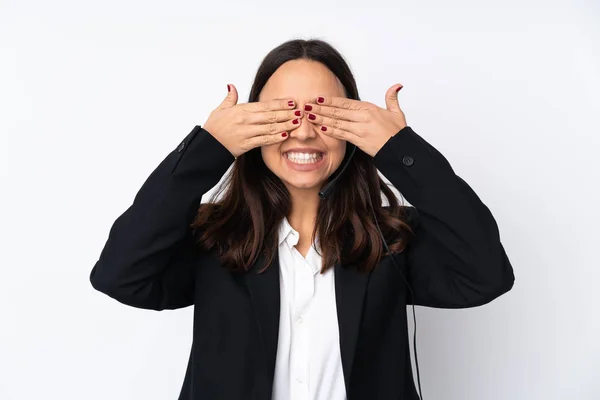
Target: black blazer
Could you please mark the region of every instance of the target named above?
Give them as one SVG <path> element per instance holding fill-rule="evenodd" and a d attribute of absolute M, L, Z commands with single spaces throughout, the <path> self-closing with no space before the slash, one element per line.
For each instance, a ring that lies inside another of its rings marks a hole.
<path fill-rule="evenodd" d="M 262 256 L 249 273 L 233 274 L 221 267 L 214 252 L 197 251 L 189 226 L 198 208 L 202 195 L 215 186 L 234 160 L 230 152 L 202 127 L 196 125 L 176 149 L 169 153 L 143 184 L 132 204 L 114 223 L 98 260 L 91 271 L 90 280 L 94 288 L 127 305 L 152 310 L 175 309 L 194 305 L 193 340 L 180 400 L 228 399 L 263 400 L 271 398 L 278 337 L 280 297 L 278 256 L 274 265 L 262 274 L 255 273 L 265 264 Z M 445 157 L 409 127 L 405 127 L 389 140 L 374 157 L 375 165 L 414 207 L 408 207 L 411 225 L 416 229 L 416 237 L 404 251 L 393 256 L 412 286 L 416 305 L 442 308 L 462 308 L 483 305 L 511 289 L 514 281 L 513 269 L 500 241 L 498 227 L 491 213 L 466 182 L 456 175 Z M 405 283 L 387 255 L 370 274 L 359 273 L 354 264 L 335 264 L 335 284 L 342 363 L 348 400 L 397 399 L 417 399 L 411 368 L 406 308 L 410 301 Z"/>

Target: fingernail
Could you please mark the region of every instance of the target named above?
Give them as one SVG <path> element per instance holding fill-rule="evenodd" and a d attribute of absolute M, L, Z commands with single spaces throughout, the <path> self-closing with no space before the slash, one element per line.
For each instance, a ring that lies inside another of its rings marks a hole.
<path fill-rule="evenodd" d="M 231 90 L 229 83 L 227 86 L 228 92 L 232 91 Z"/>
<path fill-rule="evenodd" d="M 315 120 L 316 118 L 316 116 L 312 114 L 309 114 L 308 117 L 310 120 Z"/>
<path fill-rule="evenodd" d="M 327 128 L 324 126 L 322 126 L 321 129 L 321 131 L 327 131 Z"/>
<path fill-rule="evenodd" d="M 318 97 L 317 101 L 318 103 L 322 103 L 324 102 L 324 98 L 322 97 Z"/>
<path fill-rule="evenodd" d="M 312 106 L 310 105 L 305 105 L 304 108 L 305 111 L 310 111 L 312 110 Z"/>
<path fill-rule="evenodd" d="M 301 116 L 301 112 L 302 111 L 298 110 L 296 111 L 295 112 L 296 117 L 297 116 Z"/>
<path fill-rule="evenodd" d="M 292 124 L 298 124 L 299 122 L 299 120 L 298 119 L 294 119 L 292 122 L 294 123 Z"/>
<path fill-rule="evenodd" d="M 288 104 L 288 106 L 293 107 L 294 105 L 294 101 L 289 101 Z"/>
<path fill-rule="evenodd" d="M 282 132 L 281 136 L 283 137 L 287 137 L 287 132 Z"/>
<path fill-rule="evenodd" d="M 399 92 L 402 88 L 402 86 L 401 86 L 397 88 L 396 91 L 397 92 Z"/>

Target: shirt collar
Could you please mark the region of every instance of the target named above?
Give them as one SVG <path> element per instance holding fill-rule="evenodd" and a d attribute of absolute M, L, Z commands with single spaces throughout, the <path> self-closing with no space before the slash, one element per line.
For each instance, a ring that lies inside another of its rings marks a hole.
<path fill-rule="evenodd" d="M 283 217 L 278 230 L 278 245 L 281 245 L 284 241 L 291 247 L 295 246 L 299 241 L 299 233 L 291 227 L 287 218 L 288 217 Z M 314 246 L 320 250 L 320 243 L 318 235 L 316 236 Z"/>
<path fill-rule="evenodd" d="M 289 223 L 288 218 L 284 217 L 281 222 L 279 227 L 278 234 L 278 245 L 281 245 L 285 240 L 290 247 L 294 246 L 298 243 L 299 239 L 299 233 L 293 229 Z"/>

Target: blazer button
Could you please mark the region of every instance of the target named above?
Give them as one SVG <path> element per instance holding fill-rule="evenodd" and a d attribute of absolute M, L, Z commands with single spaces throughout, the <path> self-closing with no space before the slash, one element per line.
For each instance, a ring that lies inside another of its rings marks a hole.
<path fill-rule="evenodd" d="M 184 151 L 183 150 L 185 146 L 185 142 L 183 142 L 178 146 L 177 151 L 178 152 Z"/>
<path fill-rule="evenodd" d="M 413 157 L 408 156 L 404 156 L 402 160 L 403 164 L 406 166 L 412 166 L 414 164 L 414 160 Z"/>

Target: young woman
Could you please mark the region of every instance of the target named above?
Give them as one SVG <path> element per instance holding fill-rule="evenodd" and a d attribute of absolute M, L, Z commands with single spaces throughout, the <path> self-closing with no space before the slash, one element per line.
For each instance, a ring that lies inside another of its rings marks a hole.
<path fill-rule="evenodd" d="M 203 127 L 197 125 L 148 177 L 129 208 L 114 222 L 103 250 L 89 277 L 94 288 L 125 304 L 153 310 L 175 309 L 194 305 L 193 343 L 180 399 L 323 399 L 418 399 L 411 369 L 406 304 L 418 305 L 442 308 L 463 308 L 484 305 L 512 288 L 514 280 L 513 270 L 501 243 L 496 220 L 467 183 L 456 175 L 445 157 L 408 126 L 396 96 L 402 85 L 393 85 L 385 95 L 386 109 L 361 100 L 350 68 L 335 48 L 321 40 L 291 40 L 270 51 L 259 68 L 247 103 L 239 105 L 236 87 L 229 84 L 227 97 L 210 115 Z M 206 203 L 200 204 L 201 197 L 217 183 L 233 162 L 233 167 L 223 187 Z M 400 205 L 390 188 L 379 178 L 378 169 L 413 206 Z"/>

